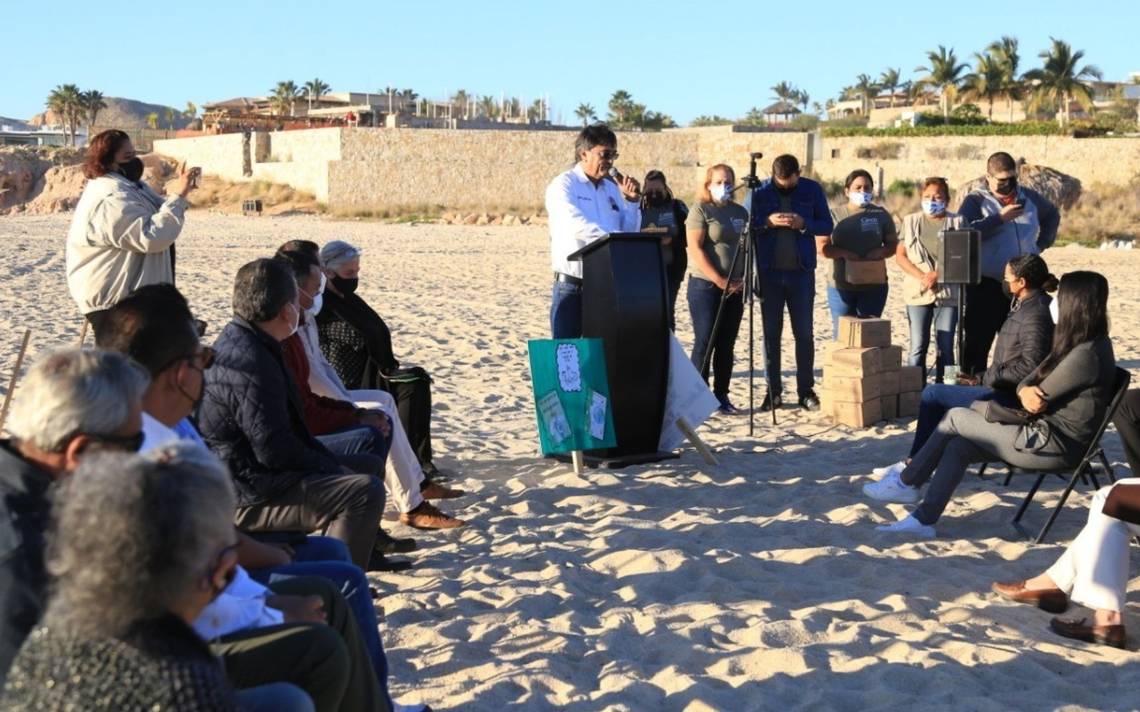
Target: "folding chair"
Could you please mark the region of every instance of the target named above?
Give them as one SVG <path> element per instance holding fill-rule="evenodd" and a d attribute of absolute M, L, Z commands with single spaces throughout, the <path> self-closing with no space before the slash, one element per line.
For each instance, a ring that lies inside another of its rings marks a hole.
<path fill-rule="evenodd" d="M 1069 477 L 1067 485 L 1044 526 L 1035 538 L 1024 528 L 1020 521 L 1041 485 L 1047 476 L 1053 474 L 1065 480 L 1064 474 L 1056 469 L 1038 470 L 1027 470 L 1023 468 L 1016 468 L 1005 462 L 1008 472 L 1004 484 L 1008 486 L 1016 470 L 1031 474 L 1037 474 L 1037 478 L 1019 507 L 1011 522 L 1012 526 L 1027 539 L 1032 538 L 1035 544 L 1042 543 L 1079 479 L 1095 491 L 1100 486 L 1095 474 L 1096 460 L 1100 463 L 1109 481 L 1115 483 L 1114 471 L 1105 454 L 1100 442 L 1122 401 L 1131 381 L 1129 372 L 1118 367 L 1115 371 L 1114 393 L 1104 416 L 1083 457 Z M 983 476 L 988 463 L 981 465 L 978 475 Z"/>

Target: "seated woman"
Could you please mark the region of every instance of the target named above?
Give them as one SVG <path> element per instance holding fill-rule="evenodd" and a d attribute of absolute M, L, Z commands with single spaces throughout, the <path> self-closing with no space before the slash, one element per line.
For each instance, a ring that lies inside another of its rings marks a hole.
<path fill-rule="evenodd" d="M 917 493 L 911 488 L 898 488 L 898 476 L 927 441 L 948 410 L 957 407 L 966 407 L 977 401 L 993 399 L 1005 405 L 1015 405 L 1017 401 L 1016 388 L 1048 355 L 1054 332 L 1054 323 L 1049 313 L 1050 297 L 1045 292 L 1055 291 L 1058 282 L 1040 256 L 1027 254 L 1011 259 L 1005 269 L 1003 288 L 1011 295 L 1013 307 L 998 336 L 992 363 L 979 381 L 962 376 L 958 385 L 934 384 L 923 389 L 914 440 L 907 459 L 872 471 L 882 479 L 864 486 L 864 492 L 873 498 L 909 502 L 917 501 Z"/>
<path fill-rule="evenodd" d="M 238 705 L 219 662 L 191 626 L 205 607 L 227 585 L 237 563 L 236 538 L 231 517 L 235 502 L 232 485 L 221 468 L 199 471 L 129 455 L 98 454 L 85 459 L 65 487 L 51 535 L 53 547 L 47 564 L 56 586 L 43 619 L 22 647 L 7 679 L 2 708 L 34 710 L 92 709 L 109 710 L 235 710 Z"/>
<path fill-rule="evenodd" d="M 993 403 L 979 402 L 971 408 L 952 408 L 891 486 L 863 488 L 868 497 L 888 501 L 914 502 L 922 486 L 931 483 L 917 508 L 903 520 L 877 529 L 928 537 L 935 536 L 934 526 L 971 463 L 1002 461 L 1023 469 L 1070 468 L 1080 460 L 1104 415 L 1112 396 L 1115 378 L 1115 361 L 1108 333 L 1107 312 L 1108 282 L 1100 273 L 1081 271 L 1066 274 L 1061 280 L 1058 296 L 1060 314 L 1050 354 L 1019 386 L 1016 393 L 1026 416 L 1019 425 L 997 415 Z"/>
<path fill-rule="evenodd" d="M 1056 563 L 1044 573 L 1026 581 L 994 582 L 991 588 L 1003 597 L 1016 602 L 1029 603 L 1052 613 L 1064 612 L 1071 600 L 1094 611 L 1091 623 L 1085 618 L 1052 618 L 1051 629 L 1061 636 L 1123 648 L 1126 641 L 1123 614 L 1128 577 L 1130 538 L 1140 534 L 1140 478 L 1128 478 L 1099 490 L 1090 504 L 1087 524 Z"/>
<path fill-rule="evenodd" d="M 421 367 L 402 368 L 394 355 L 390 330 L 382 318 L 356 293 L 359 281 L 361 249 L 340 240 L 327 243 L 320 251 L 320 262 L 329 275 L 321 310 L 316 316 L 321 350 L 335 369 L 344 386 L 350 390 L 380 389 L 390 392 L 396 402 L 399 417 L 425 476 L 424 487 L 430 486 L 432 478 L 438 478 L 442 473 L 434 466 L 431 439 L 431 378 Z"/>

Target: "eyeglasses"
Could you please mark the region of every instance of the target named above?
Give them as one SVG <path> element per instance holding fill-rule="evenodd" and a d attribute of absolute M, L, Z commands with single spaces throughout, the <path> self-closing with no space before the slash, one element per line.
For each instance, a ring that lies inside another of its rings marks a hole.
<path fill-rule="evenodd" d="M 613 161 L 618 159 L 620 155 L 618 151 L 614 150 L 604 150 L 596 155 L 605 160 L 609 160 Z"/>

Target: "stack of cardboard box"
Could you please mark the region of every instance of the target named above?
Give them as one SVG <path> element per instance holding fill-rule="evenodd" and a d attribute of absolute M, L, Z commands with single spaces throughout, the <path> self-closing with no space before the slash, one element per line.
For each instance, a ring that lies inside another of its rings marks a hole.
<path fill-rule="evenodd" d="M 921 368 L 901 366 L 903 349 L 890 343 L 891 323 L 885 319 L 861 319 L 853 317 L 841 317 L 839 323 L 839 339 L 825 346 L 824 375 L 821 397 L 823 411 L 837 423 L 862 428 L 882 420 L 917 416 L 923 383 Z"/>

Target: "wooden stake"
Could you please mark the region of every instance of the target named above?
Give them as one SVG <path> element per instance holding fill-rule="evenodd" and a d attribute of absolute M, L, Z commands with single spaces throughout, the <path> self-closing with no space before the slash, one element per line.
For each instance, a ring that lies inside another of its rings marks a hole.
<path fill-rule="evenodd" d="M 715 466 L 719 466 L 719 462 L 711 448 L 709 448 L 697 434 L 693 428 L 682 418 L 677 418 L 676 423 L 677 427 L 681 430 L 693 446 L 700 454 L 707 464 Z"/>
<path fill-rule="evenodd" d="M 30 339 L 31 331 L 29 329 L 25 331 L 22 342 L 11 377 L 9 382 L 8 387 L 0 413 L 0 432 L 2 432 L 9 408 L 22 365 Z"/>
<path fill-rule="evenodd" d="M 584 472 L 584 453 L 580 450 L 575 450 L 571 453 L 573 467 L 575 474 L 580 475 Z"/>

